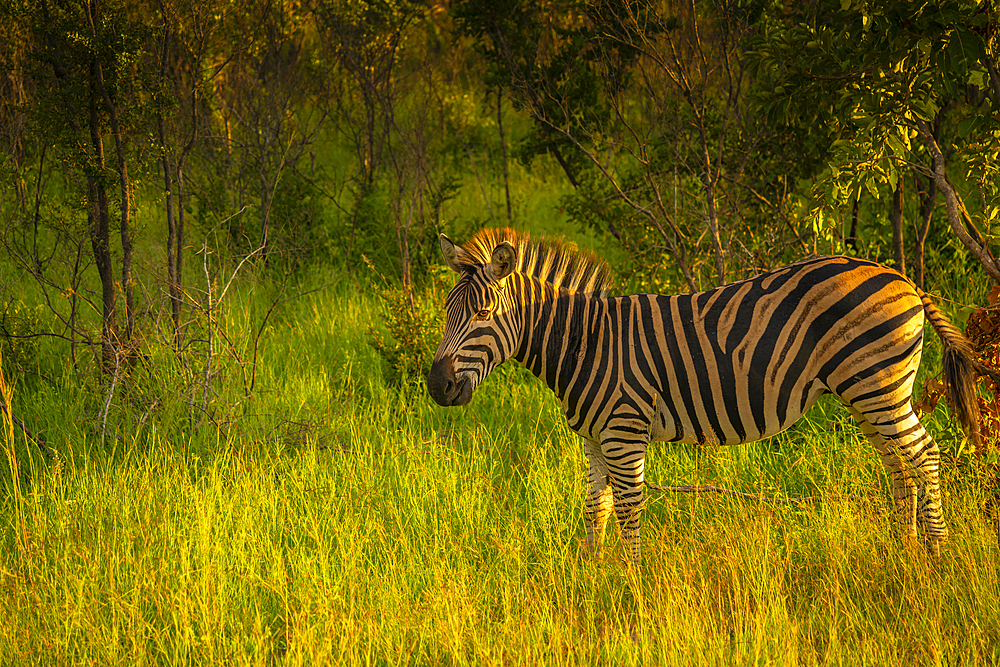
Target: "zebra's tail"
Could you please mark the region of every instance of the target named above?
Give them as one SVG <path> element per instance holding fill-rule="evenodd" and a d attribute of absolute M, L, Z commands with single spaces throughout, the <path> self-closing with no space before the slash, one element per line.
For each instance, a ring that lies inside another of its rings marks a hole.
<path fill-rule="evenodd" d="M 972 345 L 968 338 L 941 313 L 928 295 L 919 288 L 915 288 L 921 300 L 926 315 L 943 344 L 943 365 L 946 390 L 950 406 L 970 440 L 978 447 L 980 443 L 980 411 L 977 390 L 977 381 L 980 375 L 986 374 L 991 376 L 1000 388 L 1000 373 L 981 364 L 976 360 Z"/>

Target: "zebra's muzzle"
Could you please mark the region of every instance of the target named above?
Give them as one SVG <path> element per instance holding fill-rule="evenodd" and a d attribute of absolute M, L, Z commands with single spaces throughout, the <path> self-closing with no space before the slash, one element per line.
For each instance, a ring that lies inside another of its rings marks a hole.
<path fill-rule="evenodd" d="M 459 406 L 467 404 L 472 399 L 473 389 L 472 383 L 465 377 L 459 378 L 454 371 L 453 360 L 449 357 L 445 357 L 434 362 L 427 377 L 428 390 L 432 398 L 441 406 Z"/>

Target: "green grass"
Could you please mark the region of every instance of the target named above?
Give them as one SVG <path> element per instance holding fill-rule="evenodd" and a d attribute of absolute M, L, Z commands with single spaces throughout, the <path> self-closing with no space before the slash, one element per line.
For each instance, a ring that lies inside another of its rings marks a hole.
<path fill-rule="evenodd" d="M 100 406 L 73 393 L 69 380 L 29 384 L 12 377 L 14 413 L 44 432 L 62 461 L 49 462 L 19 434 L 6 430 L 0 512 L 0 664 L 170 664 L 221 665 L 408 664 L 501 665 L 514 664 L 995 664 L 1000 658 L 1000 550 L 997 525 L 981 509 L 986 500 L 968 471 L 946 470 L 946 511 L 953 536 L 939 562 L 895 537 L 886 480 L 870 447 L 835 403 L 823 402 L 799 426 L 762 444 L 710 449 L 653 445 L 646 476 L 654 485 L 711 483 L 768 496 L 819 496 L 807 503 L 771 502 L 732 496 L 649 493 L 644 523 L 644 558 L 638 567 L 628 566 L 613 528 L 601 560 L 590 559 L 583 545 L 585 463 L 579 438 L 567 430 L 553 395 L 522 368 L 505 368 L 489 380 L 466 409 L 439 409 L 420 387 L 403 393 L 386 388 L 380 361 L 364 341 L 377 304 L 359 291 L 343 287 L 338 294 L 320 293 L 289 303 L 261 336 L 256 390 L 247 397 L 242 388 L 255 323 L 263 316 L 255 297 L 234 301 L 219 320 L 232 341 L 204 420 L 193 419 L 186 384 L 116 395 L 103 441 L 93 416 Z M 942 405 L 928 427 L 937 435 L 947 418 Z M 154 397 L 161 403 L 142 420 Z"/>

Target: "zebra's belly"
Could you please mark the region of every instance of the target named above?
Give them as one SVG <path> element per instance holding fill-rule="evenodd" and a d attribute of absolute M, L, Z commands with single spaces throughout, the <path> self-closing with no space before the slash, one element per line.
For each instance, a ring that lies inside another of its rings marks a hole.
<path fill-rule="evenodd" d="M 729 412 L 707 409 L 703 403 L 691 414 L 683 410 L 673 409 L 659 401 L 651 420 L 649 432 L 651 441 L 712 445 L 727 445 L 753 442 L 780 433 L 793 425 L 814 405 L 819 396 L 827 392 L 825 387 L 817 385 L 813 390 L 808 392 L 804 402 L 794 401 L 785 402 L 780 410 L 769 410 L 764 416 L 762 425 L 750 412 L 735 410 Z"/>

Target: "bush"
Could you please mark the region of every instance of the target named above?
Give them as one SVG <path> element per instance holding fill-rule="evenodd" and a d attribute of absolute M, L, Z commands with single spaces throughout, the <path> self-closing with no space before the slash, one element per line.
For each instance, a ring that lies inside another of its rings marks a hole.
<path fill-rule="evenodd" d="M 422 295 L 396 287 L 391 287 L 383 290 L 380 296 L 382 320 L 386 331 L 369 325 L 367 335 L 369 343 L 385 361 L 388 367 L 387 382 L 391 386 L 403 389 L 421 385 L 430 369 L 434 353 L 440 341 L 443 325 L 440 315 L 436 290 L 430 289 Z"/>
<path fill-rule="evenodd" d="M 35 364 L 38 350 L 37 339 L 30 336 L 41 330 L 40 320 L 36 312 L 19 300 L 4 303 L 0 312 L 0 340 L 3 348 L 2 353 L 3 370 L 8 373 L 15 371 L 21 371 Z"/>

